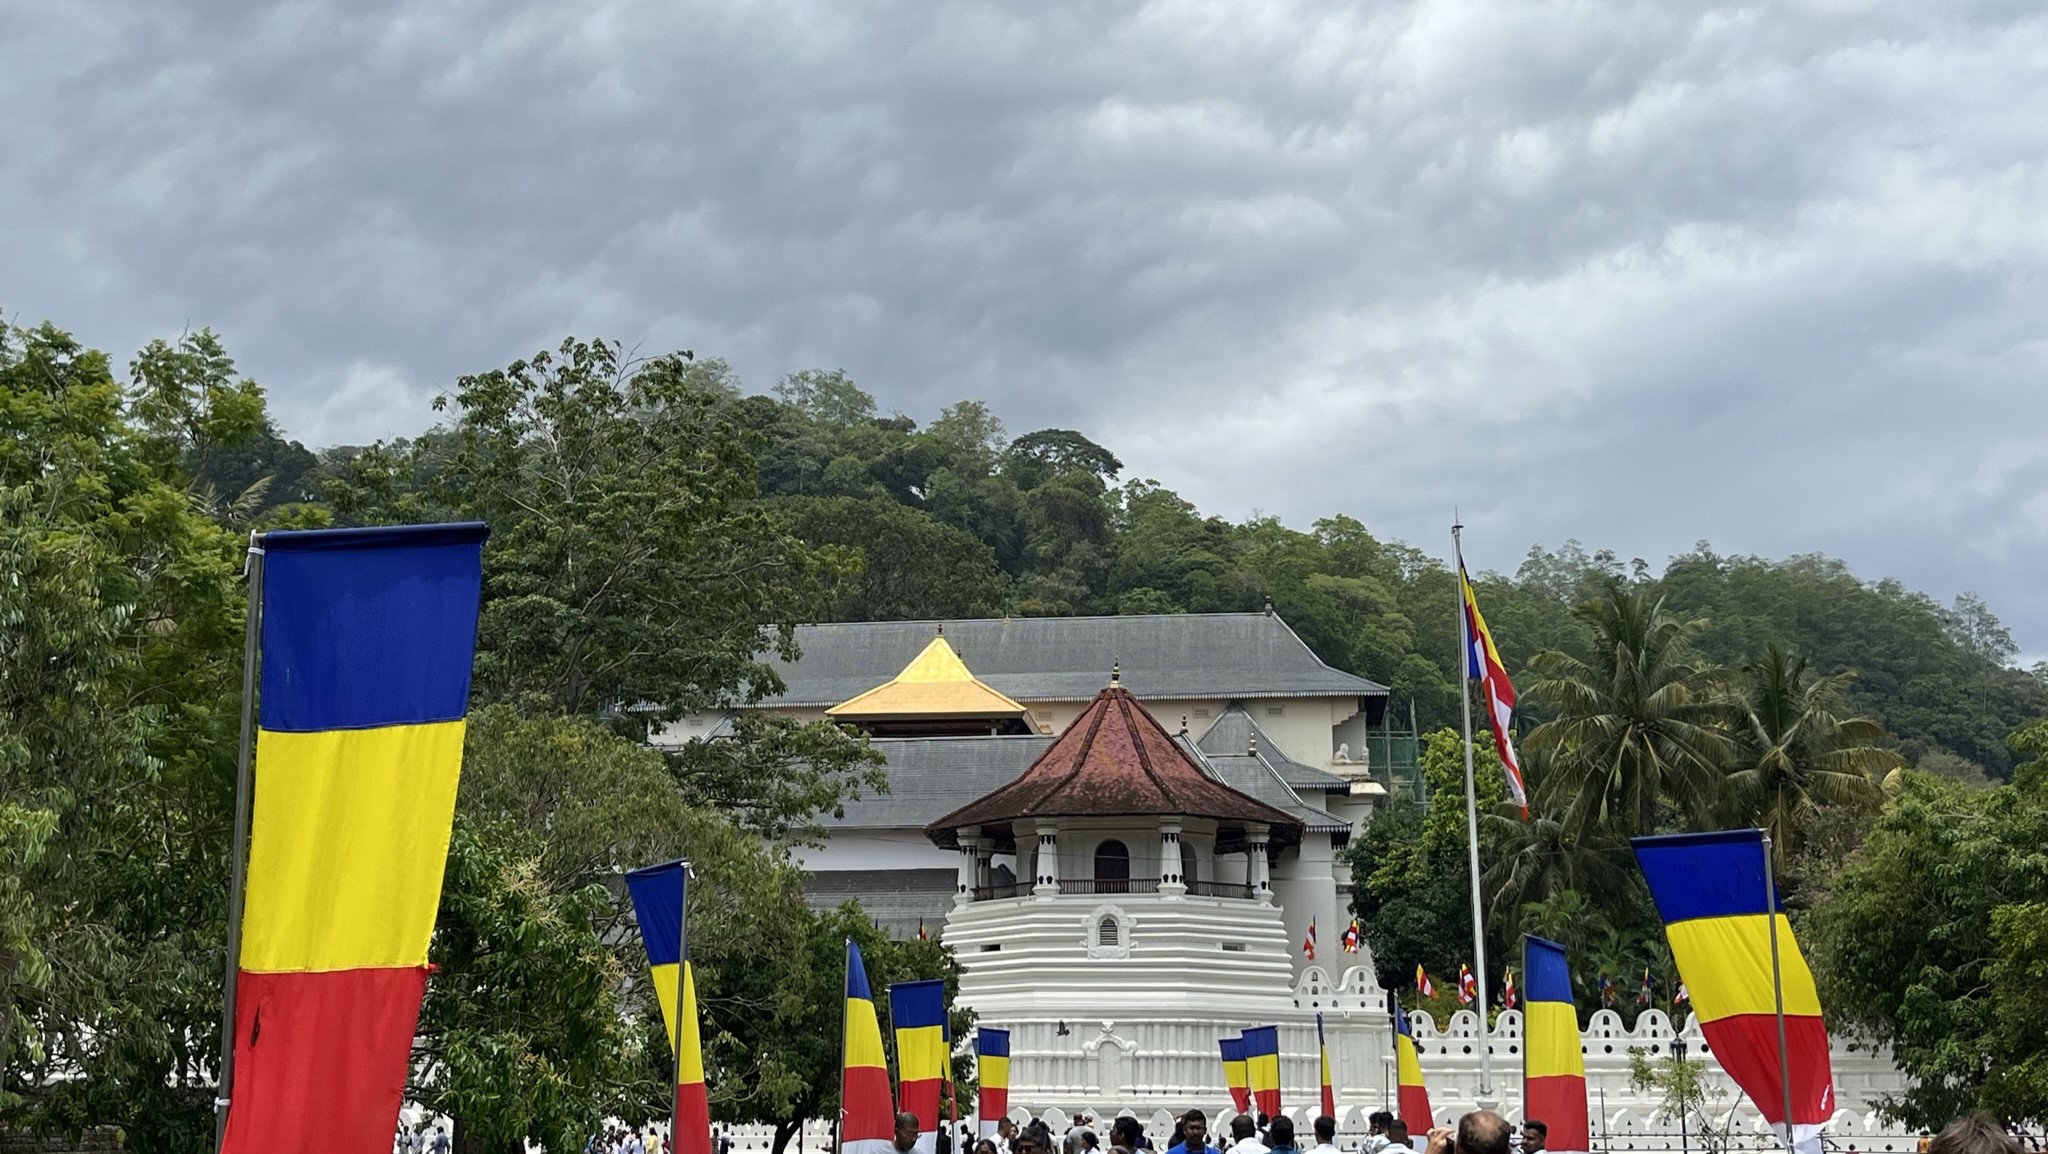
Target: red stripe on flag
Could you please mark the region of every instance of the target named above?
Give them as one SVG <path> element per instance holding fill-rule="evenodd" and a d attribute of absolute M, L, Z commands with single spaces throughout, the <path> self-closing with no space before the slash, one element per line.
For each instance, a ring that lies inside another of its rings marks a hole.
<path fill-rule="evenodd" d="M 1279 1088 L 1257 1090 L 1253 1095 L 1257 1105 L 1258 1112 L 1270 1116 L 1276 1116 L 1280 1114 L 1281 1108 L 1281 1092 Z"/>
<path fill-rule="evenodd" d="M 1546 1150 L 1583 1153 L 1590 1150 L 1586 1079 L 1565 1074 L 1527 1078 L 1525 1082 L 1526 1105 L 1523 1114 L 1525 1118 L 1543 1121 L 1547 1128 Z"/>
<path fill-rule="evenodd" d="M 317 972 L 243 972 L 238 975 L 233 1088 L 223 1154 L 388 1154 L 397 1121 L 427 973 L 425 966 Z"/>
<path fill-rule="evenodd" d="M 978 1111 L 980 1119 L 984 1124 L 990 1124 L 1007 1114 L 1008 1104 L 1008 1088 L 991 1088 L 984 1086 L 980 1089 Z"/>
<path fill-rule="evenodd" d="M 918 1116 L 920 1133 L 933 1133 L 939 1130 L 939 1110 L 943 1078 L 905 1080 L 900 1084 L 898 1094 L 898 1109 Z"/>
<path fill-rule="evenodd" d="M 1234 1110 L 1239 1113 L 1245 1113 L 1250 1111 L 1252 1107 L 1250 1090 L 1246 1087 L 1238 1086 L 1228 1088 L 1232 1099 Z"/>
<path fill-rule="evenodd" d="M 1434 1125 L 1429 1097 L 1425 1087 L 1403 1085 L 1398 1088 L 1397 1105 L 1400 1120 L 1406 1125 L 1412 1134 L 1426 1134 Z"/>
<path fill-rule="evenodd" d="M 842 1141 L 869 1139 L 894 1139 L 894 1110 L 887 1069 L 879 1066 L 854 1066 L 843 1070 Z"/>
<path fill-rule="evenodd" d="M 1336 1113 L 1336 1108 L 1333 1087 L 1326 1083 L 1321 1088 L 1321 1106 L 1324 1114 L 1334 1117 Z"/>
<path fill-rule="evenodd" d="M 712 1148 L 707 1086 L 703 1081 L 679 1084 L 677 1098 L 679 1128 L 674 1145 L 674 1154 L 712 1154 Z"/>
<path fill-rule="evenodd" d="M 1715 1059 L 1748 1096 L 1766 1121 L 1778 1124 L 1784 1111 L 1784 1089 L 1779 1074 L 1776 1016 L 1770 1013 L 1730 1016 L 1702 1023 L 1702 1031 Z M 1834 1103 L 1829 1048 L 1823 1020 L 1817 1016 L 1785 1016 L 1787 1056 L 1792 1070 L 1793 1123 L 1818 1125 L 1831 1119 Z"/>

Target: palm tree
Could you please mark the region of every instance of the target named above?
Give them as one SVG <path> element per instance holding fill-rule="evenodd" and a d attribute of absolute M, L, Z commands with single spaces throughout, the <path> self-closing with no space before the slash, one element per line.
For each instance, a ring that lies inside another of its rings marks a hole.
<path fill-rule="evenodd" d="M 1489 900 L 1489 917 L 1495 921 L 1512 920 L 1514 912 L 1569 893 L 1607 900 L 1625 892 L 1632 882 L 1633 862 L 1626 844 L 1598 830 L 1581 835 L 1567 828 L 1565 817 L 1571 796 L 1549 750 L 1523 750 L 1522 765 L 1529 785 L 1530 815 L 1524 819 L 1513 803 L 1504 803 L 1481 818 L 1495 848 L 1481 879 Z"/>
<path fill-rule="evenodd" d="M 1840 717 L 1835 709 L 1855 674 L 1846 671 L 1826 678 L 1813 675 L 1804 656 L 1793 655 L 1774 642 L 1767 644 L 1759 660 L 1744 667 L 1733 729 L 1737 751 L 1733 770 L 1724 778 L 1723 813 L 1733 822 L 1761 825 L 1772 837 L 1774 870 L 1782 876 L 1788 856 L 1796 849 L 1807 820 L 1824 807 L 1870 805 L 1880 800 L 1884 775 L 1904 764 L 1903 757 L 1879 744 L 1886 737 L 1882 725 L 1872 717 Z"/>
<path fill-rule="evenodd" d="M 1652 833 L 1660 800 L 1675 803 L 1689 824 L 1703 823 L 1720 792 L 1720 773 L 1734 749 L 1721 724 L 1725 717 L 1724 671 L 1694 663 L 1689 643 L 1705 624 L 1701 619 L 1680 620 L 1646 590 L 1615 584 L 1604 595 L 1573 610 L 1595 633 L 1591 660 L 1583 661 L 1556 650 L 1540 653 L 1530 662 L 1539 679 L 1525 692 L 1527 700 L 1549 708 L 1553 717 L 1533 730 L 1526 744 L 1533 750 L 1554 752 L 1569 799 L 1564 812 L 1565 827 L 1577 837 L 1601 831 L 1615 837 Z"/>

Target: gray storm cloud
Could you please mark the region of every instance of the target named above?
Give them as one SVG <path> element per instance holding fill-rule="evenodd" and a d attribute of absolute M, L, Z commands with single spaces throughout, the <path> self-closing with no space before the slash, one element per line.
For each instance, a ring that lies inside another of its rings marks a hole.
<path fill-rule="evenodd" d="M 1477 565 L 1510 569 L 1530 542 L 1577 537 L 1657 560 L 1704 537 L 1727 551 L 1828 551 L 1936 593 L 1983 592 L 2031 652 L 2048 651 L 2048 214 L 2047 19 L 2033 3 L 1551 3 L 996 5 L 352 3 L 178 4 L 0 2 L 0 305 L 13 319 L 53 319 L 117 354 L 190 324 L 219 328 L 295 437 L 319 444 L 410 432 L 430 420 L 425 401 L 463 372 L 494 366 L 573 332 L 726 356 L 756 388 L 801 366 L 845 367 L 889 405 L 923 418 L 962 396 L 989 399 L 1014 427 L 1077 426 L 1210 510 L 1307 520 L 1336 511 L 1437 550 L 1453 504 L 1465 510 Z"/>

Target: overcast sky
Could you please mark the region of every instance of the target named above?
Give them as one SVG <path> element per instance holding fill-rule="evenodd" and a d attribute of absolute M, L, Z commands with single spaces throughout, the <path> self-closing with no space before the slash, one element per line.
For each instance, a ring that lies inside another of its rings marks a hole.
<path fill-rule="evenodd" d="M 1012 429 L 1076 427 L 1212 512 L 1277 514 L 1297 526 L 1339 510 L 1440 553 L 1456 505 L 1475 567 L 1512 569 L 1529 544 L 1574 538 L 1658 563 L 1705 537 L 1725 552 L 1827 552 L 1939 595 L 1982 592 L 2031 656 L 2048 653 L 2048 12 L 2034 0 L 1815 0 L 1752 5 L 1556 2 L 1042 4 L 289 1 L 263 4 L 0 0 L 0 308 L 14 321 L 52 320 L 123 359 L 149 337 L 210 324 L 271 395 L 288 434 L 315 445 L 415 432 L 456 374 L 498 366 L 571 333 L 727 357 L 755 390 L 798 367 L 836 367 L 920 422 L 960 397 L 990 400 Z"/>

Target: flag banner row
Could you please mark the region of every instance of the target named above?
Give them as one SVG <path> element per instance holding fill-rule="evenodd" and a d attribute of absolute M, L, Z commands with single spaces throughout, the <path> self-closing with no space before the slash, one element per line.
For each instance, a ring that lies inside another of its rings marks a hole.
<path fill-rule="evenodd" d="M 261 553 L 260 613 L 253 609 L 261 666 L 246 880 L 240 912 L 224 1154 L 262 1154 L 310 1147 L 346 1154 L 385 1154 L 397 1121 L 428 972 L 428 952 L 442 885 L 460 768 L 481 594 L 482 523 L 263 533 L 251 551 Z"/>
<path fill-rule="evenodd" d="M 861 951 L 850 937 L 846 943 L 846 961 L 841 1106 L 839 1135 L 842 1154 L 893 1154 L 894 1118 L 890 1080 L 880 1026 Z"/>
<path fill-rule="evenodd" d="M 625 877 L 650 966 L 650 973 L 675 1065 L 675 1086 L 672 1148 L 676 1154 L 712 1154 L 707 1084 L 702 1058 L 701 1027 L 692 968 L 688 954 L 685 914 L 687 904 L 688 866 L 680 860 L 632 871 Z"/>
<path fill-rule="evenodd" d="M 1533 936 L 1525 938 L 1524 1099 L 1523 1117 L 1543 1121 L 1547 1127 L 1546 1149 L 1563 1154 L 1586 1154 L 1590 1149 L 1589 1114 L 1580 1028 L 1564 946 Z"/>
<path fill-rule="evenodd" d="M 1763 831 L 1753 829 L 1633 839 L 1632 845 L 1662 921 L 1680 977 L 1713 1056 L 1771 1124 L 1798 1150 L 1820 1151 L 1820 1131 L 1833 1112 L 1834 1100 L 1829 1045 L 1814 981 L 1776 897 Z M 1780 1043 L 1780 996 L 1782 1000 L 1782 1055 Z"/>
<path fill-rule="evenodd" d="M 1226 1084 L 1236 1113 L 1247 1113 L 1252 1107 L 1244 1040 L 1240 1037 L 1218 1039 Z"/>
<path fill-rule="evenodd" d="M 1281 1111 L 1281 1090 L 1278 1035 L 1277 1026 L 1263 1026 L 1246 1029 L 1242 1033 L 1247 1077 L 1252 1103 L 1259 1113 L 1274 1117 Z"/>
<path fill-rule="evenodd" d="M 1010 1033 L 1007 1029 L 980 1027 L 977 1031 L 976 1047 L 979 1088 L 978 1111 L 980 1136 L 988 1138 L 997 1136 L 1000 1121 L 1008 1112 Z"/>

